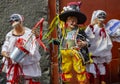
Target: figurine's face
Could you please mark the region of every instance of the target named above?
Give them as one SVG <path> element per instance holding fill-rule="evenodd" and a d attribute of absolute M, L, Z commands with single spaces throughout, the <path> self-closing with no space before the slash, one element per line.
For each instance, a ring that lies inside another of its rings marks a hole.
<path fill-rule="evenodd" d="M 106 18 L 106 14 L 103 12 L 102 12 L 97 15 L 98 23 L 103 23 L 104 22 Z"/>
<path fill-rule="evenodd" d="M 99 13 L 97 16 L 98 20 L 105 20 L 106 18 L 106 14 L 103 12 Z"/>
<path fill-rule="evenodd" d="M 75 28 L 75 27 L 77 24 L 77 18 L 73 16 L 69 16 L 66 21 L 67 26 L 70 28 Z"/>
<path fill-rule="evenodd" d="M 18 14 L 12 14 L 10 17 L 9 23 L 10 22 L 12 26 L 13 28 L 14 26 L 14 28 L 20 25 L 21 25 L 21 24 L 23 20 L 22 16 Z"/>

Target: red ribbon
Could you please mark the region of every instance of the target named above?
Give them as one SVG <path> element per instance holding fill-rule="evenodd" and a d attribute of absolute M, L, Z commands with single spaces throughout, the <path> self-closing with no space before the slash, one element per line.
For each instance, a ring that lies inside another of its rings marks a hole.
<path fill-rule="evenodd" d="M 45 45 L 40 39 L 41 38 L 36 38 L 37 41 L 41 47 L 44 47 L 42 48 L 46 51 L 48 51 L 47 47 Z"/>
<path fill-rule="evenodd" d="M 13 68 L 14 68 L 12 76 L 12 80 L 7 80 L 7 82 L 11 82 L 11 84 L 18 84 L 19 78 L 21 74 L 24 76 L 24 74 L 20 65 L 17 63 L 18 64 L 13 64 L 11 65 L 7 74 L 8 78 L 10 76 Z"/>
<path fill-rule="evenodd" d="M 42 39 L 43 26 L 43 24 L 44 18 L 43 18 L 38 22 L 37 22 L 35 26 L 34 26 L 32 30 L 36 29 L 39 25 L 40 26 L 40 30 L 39 37 L 36 38 L 37 41 L 42 48 L 43 46 L 43 49 L 47 51 L 48 50 L 44 43 L 41 41 Z"/>
<path fill-rule="evenodd" d="M 39 25 L 43 24 L 44 18 L 43 18 L 39 21 L 38 21 L 32 29 L 33 30 L 35 30 Z"/>
<path fill-rule="evenodd" d="M 39 25 L 40 27 L 40 32 L 39 37 L 36 38 L 40 38 L 40 41 L 42 39 L 42 35 L 43 27 L 44 18 L 43 18 L 38 22 L 37 22 L 35 26 L 34 26 L 32 30 L 35 30 Z"/>

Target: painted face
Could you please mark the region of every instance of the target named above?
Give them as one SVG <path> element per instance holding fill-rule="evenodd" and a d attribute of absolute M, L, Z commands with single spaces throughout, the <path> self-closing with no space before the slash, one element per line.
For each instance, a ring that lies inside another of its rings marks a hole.
<path fill-rule="evenodd" d="M 102 12 L 98 14 L 97 17 L 98 21 L 100 22 L 104 22 L 106 18 L 106 14 L 103 12 Z"/>
<path fill-rule="evenodd" d="M 106 14 L 103 12 L 101 12 L 101 13 L 97 15 L 97 17 L 99 20 L 104 19 L 106 19 Z"/>
<path fill-rule="evenodd" d="M 10 22 L 12 26 L 12 27 L 16 27 L 20 25 L 23 20 L 23 17 L 19 14 L 12 14 L 10 17 L 9 23 Z"/>
<path fill-rule="evenodd" d="M 69 28 L 75 28 L 75 27 L 77 24 L 77 18 L 73 16 L 71 16 L 67 18 L 66 23 Z"/>
<path fill-rule="evenodd" d="M 10 21 L 9 19 L 10 22 L 17 21 L 15 22 L 19 21 L 23 21 L 23 17 L 19 14 L 12 14 L 10 17 Z"/>

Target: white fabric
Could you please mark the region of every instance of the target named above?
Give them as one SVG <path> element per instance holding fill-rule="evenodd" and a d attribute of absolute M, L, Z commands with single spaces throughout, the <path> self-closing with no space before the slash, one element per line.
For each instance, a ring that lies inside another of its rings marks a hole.
<path fill-rule="evenodd" d="M 97 24 L 92 27 L 94 28 L 92 32 L 92 30 L 89 25 L 88 27 L 87 27 L 85 31 L 85 32 L 87 35 L 89 39 L 89 42 L 91 46 L 88 48 L 90 52 L 91 52 L 94 57 L 95 55 L 95 58 L 93 58 L 94 63 L 98 65 L 97 66 L 100 72 L 100 75 L 105 75 L 106 71 L 105 73 L 105 65 L 104 67 L 103 63 L 110 63 L 112 58 L 111 50 L 112 48 L 112 43 L 110 38 L 106 31 L 105 32 L 105 33 L 102 32 L 100 37 L 100 32 L 101 28 L 99 28 L 99 27 Z M 94 74 L 95 78 L 96 77 L 96 73 L 95 66 L 94 64 L 88 64 L 87 67 L 87 71 Z M 105 38 L 105 34 L 106 32 L 106 36 Z"/>
<path fill-rule="evenodd" d="M 103 57 L 107 56 L 111 56 L 111 52 L 112 44 L 111 40 L 108 34 L 107 33 L 106 31 L 106 38 L 104 33 L 102 33 L 101 37 L 100 35 L 100 31 L 101 27 L 100 29 L 97 24 L 95 25 L 94 26 L 94 30 L 92 31 L 89 25 L 88 27 L 87 27 L 85 31 L 90 41 L 91 42 L 89 42 L 91 46 L 89 48 L 90 52 L 92 52 L 92 55 L 97 56 L 103 56 Z M 95 31 L 95 35 L 94 33 Z"/>
<path fill-rule="evenodd" d="M 108 21 L 106 25 L 106 29 L 108 33 L 111 37 L 113 41 L 120 42 L 120 20 L 116 19 L 112 19 Z M 113 37 L 114 37 L 114 38 L 113 39 Z"/>
<path fill-rule="evenodd" d="M 40 65 L 38 65 L 39 62 L 41 57 L 39 52 L 38 49 L 39 46 L 36 46 L 36 41 L 33 40 L 35 40 L 35 36 L 33 35 L 31 39 L 33 41 L 31 41 L 26 44 L 26 48 L 30 53 L 23 58 L 20 63 L 21 66 L 25 75 L 29 76 L 33 76 L 33 77 L 37 76 L 41 76 L 41 72 Z M 17 39 L 22 38 L 25 40 L 27 40 L 31 33 L 31 30 L 29 28 L 25 28 L 25 34 L 21 36 L 15 36 L 11 33 L 13 32 L 11 31 L 6 35 L 6 39 L 2 47 L 2 51 L 5 51 L 9 53 L 9 56 L 11 54 L 15 46 L 15 43 Z M 3 58 L 3 62 L 5 59 L 6 58 Z M 7 61 L 5 63 L 7 66 Z"/>
<path fill-rule="evenodd" d="M 27 77 L 36 77 L 41 75 L 40 69 L 41 70 L 39 62 L 38 63 L 32 64 L 28 66 L 29 65 L 26 65 L 22 66 L 23 70 L 23 71 Z M 36 69 L 36 67 L 37 67 L 37 68 Z"/>
<path fill-rule="evenodd" d="M 96 74 L 96 68 L 94 64 L 88 64 L 86 65 L 87 69 L 86 68 L 87 72 L 92 73 L 96 79 L 97 75 L 96 76 L 97 72 Z M 97 68 L 98 68 L 100 72 L 98 73 L 101 75 L 105 75 L 106 74 L 106 70 L 104 65 L 100 63 L 101 64 L 97 64 Z"/>
<path fill-rule="evenodd" d="M 94 64 L 87 64 L 86 67 L 87 67 L 86 70 L 87 72 L 92 73 L 96 78 L 96 72 Z"/>

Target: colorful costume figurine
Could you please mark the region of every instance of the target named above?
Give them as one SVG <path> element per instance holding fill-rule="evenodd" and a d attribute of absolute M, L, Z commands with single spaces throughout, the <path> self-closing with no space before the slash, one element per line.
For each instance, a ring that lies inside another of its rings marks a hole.
<path fill-rule="evenodd" d="M 21 76 L 25 77 L 26 81 L 25 80 L 25 84 L 33 84 L 33 83 L 34 82 L 34 84 L 40 84 L 39 82 L 36 82 L 32 81 L 32 78 L 35 77 L 40 77 L 41 75 L 41 71 L 39 62 L 41 57 L 39 51 L 38 51 L 39 49 L 36 42 L 36 38 L 33 33 L 33 35 L 31 35 L 31 30 L 28 28 L 23 26 L 23 20 L 24 20 L 22 16 L 19 14 L 12 14 L 10 17 L 10 22 L 13 28 L 10 32 L 7 33 L 4 43 L 2 47 L 2 49 L 1 53 L 3 56 L 4 65 L 3 72 L 4 70 L 7 74 L 7 84 L 18 84 L 19 78 Z M 17 58 L 20 58 L 18 57 L 22 55 L 20 54 L 24 54 L 26 56 L 22 58 L 22 59 L 18 61 Z M 13 56 L 17 56 L 15 55 L 19 56 L 14 59 L 12 59 L 11 55 Z M 19 48 L 21 53 L 18 54 L 19 51 L 16 49 Z M 28 36 L 29 38 L 30 36 L 29 41 L 28 40 Z M 27 40 L 28 42 L 26 43 Z"/>
<path fill-rule="evenodd" d="M 64 30 L 61 30 L 65 32 L 63 33 L 62 31 L 62 36 L 60 46 L 60 52 L 62 59 L 62 76 L 61 74 L 63 82 L 67 84 L 73 84 L 73 80 L 75 81 L 76 79 L 77 83 L 74 82 L 74 84 L 85 84 L 87 77 L 86 68 L 85 63 L 89 61 L 89 55 L 87 47 L 88 46 L 87 37 L 84 31 L 84 29 L 80 28 L 79 28 L 78 24 L 83 24 L 86 20 L 86 16 L 82 13 L 80 12 L 80 8 L 81 2 L 70 2 L 67 6 L 63 8 L 63 12 L 59 15 L 60 20 L 64 22 L 65 24 Z M 61 29 L 63 29 L 62 27 Z"/>
<path fill-rule="evenodd" d="M 87 67 L 89 73 L 91 73 L 90 80 L 90 84 L 94 84 L 94 82 L 95 82 L 94 79 L 96 78 L 100 78 L 100 82 L 101 82 L 100 84 L 106 84 L 105 80 L 106 70 L 106 64 L 109 64 L 111 61 L 112 56 L 111 52 L 112 44 L 111 40 L 108 34 L 105 29 L 105 26 L 104 21 L 106 18 L 106 12 L 102 10 L 96 10 L 95 12 L 94 10 L 92 17 L 90 26 L 89 24 L 85 31 L 88 37 L 89 37 L 89 41 L 90 45 L 89 50 L 92 54 L 92 57 L 94 62 L 92 64 L 88 64 Z M 95 84 L 99 84 L 98 83 L 95 83 Z"/>
<path fill-rule="evenodd" d="M 106 25 L 106 29 L 112 40 L 113 41 L 120 42 L 120 20 L 116 19 L 112 19 L 108 21 Z"/>

